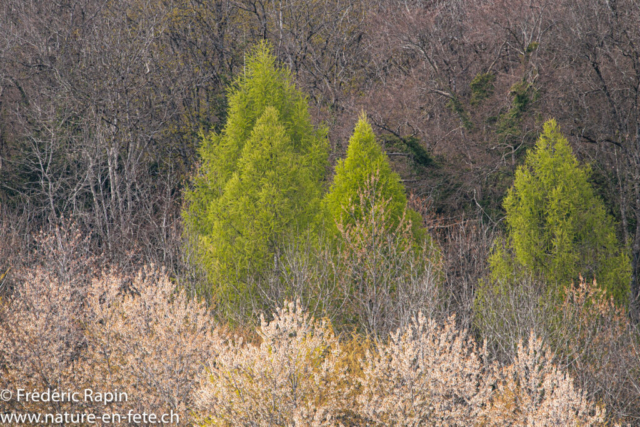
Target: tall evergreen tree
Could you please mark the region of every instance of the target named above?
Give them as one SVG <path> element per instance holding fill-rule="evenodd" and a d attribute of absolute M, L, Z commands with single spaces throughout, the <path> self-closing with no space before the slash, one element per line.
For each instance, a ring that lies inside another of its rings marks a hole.
<path fill-rule="evenodd" d="M 325 129 L 317 130 L 312 126 L 305 96 L 296 89 L 287 70 L 277 67 L 267 44 L 261 44 L 255 48 L 247 61 L 245 73 L 238 78 L 229 93 L 229 115 L 226 125 L 220 134 L 213 133 L 204 138 L 200 151 L 203 162 L 193 189 L 187 193 L 187 205 L 184 216 L 188 232 L 194 238 L 211 283 L 215 299 L 228 309 L 238 308 L 242 304 L 258 297 L 255 290 L 249 287 L 249 276 L 259 276 L 268 269 L 278 268 L 278 257 L 286 240 L 316 230 L 320 224 L 321 187 L 327 160 L 327 142 Z"/>
<path fill-rule="evenodd" d="M 598 284 L 620 303 L 624 303 L 628 299 L 630 276 L 630 263 L 627 255 L 618 244 L 612 218 L 607 214 L 603 203 L 595 194 L 589 182 L 590 167 L 580 166 L 566 139 L 561 133 L 555 121 L 551 120 L 544 125 L 544 130 L 535 147 L 527 156 L 525 163 L 516 173 L 515 181 L 504 202 L 508 232 L 506 245 L 498 247 L 489 260 L 494 279 L 506 279 L 517 271 L 524 271 L 546 281 L 549 285 L 564 286 L 577 281 L 579 274 L 588 279 L 596 278 Z"/>

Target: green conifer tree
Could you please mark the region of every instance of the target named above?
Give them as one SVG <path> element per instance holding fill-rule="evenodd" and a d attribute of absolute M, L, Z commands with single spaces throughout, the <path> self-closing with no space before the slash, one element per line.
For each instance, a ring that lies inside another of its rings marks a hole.
<path fill-rule="evenodd" d="M 236 81 L 229 93 L 229 113 L 226 125 L 219 135 L 214 133 L 204 138 L 200 151 L 203 162 L 193 189 L 186 194 L 187 206 L 183 214 L 188 232 L 195 242 L 213 288 L 213 295 L 219 305 L 228 310 L 238 309 L 251 298 L 254 307 L 259 297 L 249 284 L 249 278 L 259 276 L 268 269 L 278 268 L 278 258 L 285 241 L 318 229 L 321 221 L 321 191 L 327 159 L 327 142 L 325 129 L 317 130 L 312 126 L 305 96 L 295 88 L 288 71 L 277 66 L 268 46 L 263 43 L 254 49 L 247 61 L 246 70 Z"/>
<path fill-rule="evenodd" d="M 427 294 L 421 293 L 429 288 L 431 299 L 440 291 L 441 275 L 441 257 L 439 249 L 423 227 L 420 214 L 407 206 L 405 191 L 398 174 L 392 171 L 387 156 L 377 142 L 371 126 L 363 113 L 356 125 L 348 146 L 346 158 L 337 162 L 333 183 L 325 199 L 326 212 L 331 217 L 325 222 L 331 226 L 329 235 L 335 237 L 335 251 L 338 258 L 336 276 L 333 280 L 338 287 L 336 324 L 357 325 L 368 333 L 386 334 L 404 311 L 404 305 L 411 297 L 419 300 Z M 414 283 L 421 283 L 418 291 L 408 296 L 413 288 Z"/>
<path fill-rule="evenodd" d="M 375 135 L 364 114 L 360 118 L 350 139 L 346 159 L 338 161 L 336 166 L 334 180 L 331 188 L 325 199 L 327 209 L 333 219 L 329 222 L 347 225 L 363 218 L 367 214 L 361 209 L 372 209 L 376 203 L 386 203 L 385 210 L 386 226 L 388 230 L 394 230 L 404 215 L 411 221 L 415 241 L 424 240 L 426 233 L 422 226 L 422 219 L 418 213 L 411 209 L 407 209 L 407 200 L 403 186 L 397 173 L 392 171 L 386 155 L 376 141 Z M 367 187 L 367 196 L 373 198 L 362 204 L 360 198 Z M 373 177 L 376 188 L 370 190 L 368 186 Z"/>
<path fill-rule="evenodd" d="M 580 166 L 565 137 L 561 134 L 555 121 L 551 120 L 544 125 L 544 130 L 535 147 L 527 156 L 525 164 L 517 170 L 514 184 L 508 193 L 504 203 L 508 233 L 508 238 L 504 245 L 499 245 L 490 258 L 490 264 L 494 281 L 512 278 L 517 271 L 524 272 L 544 281 L 555 288 L 567 286 L 572 282 L 577 282 L 580 275 L 589 280 L 595 277 L 599 285 L 619 303 L 625 303 L 628 298 L 630 278 L 630 263 L 627 255 L 618 244 L 612 219 L 606 212 L 603 202 L 596 196 L 589 182 L 590 170 L 588 166 Z"/>

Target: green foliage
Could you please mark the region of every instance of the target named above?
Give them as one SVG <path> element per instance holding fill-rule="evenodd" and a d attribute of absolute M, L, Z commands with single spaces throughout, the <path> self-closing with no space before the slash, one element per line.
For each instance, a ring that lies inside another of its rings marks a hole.
<path fill-rule="evenodd" d="M 440 249 L 427 237 L 417 242 L 413 228 L 414 222 L 408 220 L 410 216 L 405 214 L 394 228 L 389 228 L 388 213 L 389 200 L 371 202 L 379 191 L 377 187 L 377 177 L 373 176 L 361 191 L 359 211 L 365 214 L 356 218 L 353 223 L 339 224 L 340 240 L 328 264 L 336 267 L 328 277 L 336 289 L 338 298 L 333 301 L 334 323 L 339 329 L 348 330 L 353 326 L 369 335 L 385 336 L 398 326 L 407 322 L 406 314 L 422 310 L 435 311 L 439 304 L 442 279 Z"/>
<path fill-rule="evenodd" d="M 469 117 L 468 113 L 465 110 L 461 101 L 457 97 L 453 96 L 447 103 L 446 106 L 449 110 L 457 114 L 461 121 L 463 126 L 467 130 L 473 130 L 473 123 Z"/>
<path fill-rule="evenodd" d="M 435 161 L 425 148 L 420 144 L 420 139 L 412 135 L 401 137 L 393 135 L 385 135 L 381 137 L 386 145 L 388 144 L 405 152 L 409 153 L 413 161 L 416 166 L 425 167 L 434 166 Z"/>
<path fill-rule="evenodd" d="M 518 169 L 513 187 L 509 191 L 504 203 L 508 232 L 508 239 L 505 247 L 498 246 L 490 259 L 493 281 L 503 280 L 518 274 L 513 271 L 522 271 L 544 280 L 549 286 L 564 287 L 573 282 L 577 282 L 580 275 L 589 280 L 595 277 L 602 288 L 619 303 L 625 303 L 628 297 L 630 277 L 630 265 L 628 257 L 619 247 L 612 219 L 607 213 L 602 202 L 595 194 L 589 182 L 590 168 L 580 166 L 567 141 L 560 132 L 554 120 L 547 122 L 534 150 L 529 153 L 524 166 Z"/>
<path fill-rule="evenodd" d="M 511 86 L 510 94 L 513 98 L 511 112 L 517 118 L 529 108 L 531 102 L 538 96 L 533 85 L 526 81 L 522 81 Z"/>
<path fill-rule="evenodd" d="M 470 101 L 471 105 L 477 105 L 489 97 L 493 94 L 494 88 L 495 75 L 488 73 L 481 73 L 474 78 L 470 84 L 471 92 L 472 92 Z"/>
<path fill-rule="evenodd" d="M 419 139 L 413 136 L 410 136 L 403 138 L 403 141 L 411 153 L 415 162 L 419 165 L 425 167 L 432 166 L 434 162 L 433 158 L 429 154 L 421 144 Z"/>
<path fill-rule="evenodd" d="M 385 208 L 387 229 L 392 230 L 397 227 L 405 212 L 412 224 L 412 229 L 416 239 L 424 238 L 426 234 L 421 225 L 422 220 L 418 213 L 406 207 L 407 201 L 403 186 L 398 175 L 391 170 L 388 158 L 377 143 L 372 128 L 363 114 L 360 118 L 350 139 L 346 158 L 337 162 L 334 181 L 330 191 L 326 197 L 326 205 L 334 221 L 342 225 L 352 224 L 368 215 L 364 210 L 372 210 L 376 204 L 387 203 Z M 368 203 L 361 204 L 360 198 L 372 177 L 375 177 L 375 187 L 372 191 L 368 191 Z"/>
<path fill-rule="evenodd" d="M 193 190 L 187 193 L 188 206 L 183 215 L 191 237 L 196 238 L 199 252 L 213 286 L 214 297 L 226 308 L 238 307 L 248 298 L 255 302 L 256 291 L 249 288 L 249 275 L 260 275 L 270 268 L 278 269 L 278 259 L 286 240 L 317 230 L 320 224 L 321 188 L 327 157 L 326 131 L 313 129 L 304 95 L 295 88 L 288 71 L 278 68 L 268 46 L 261 43 L 247 59 L 246 70 L 236 81 L 229 94 L 229 115 L 226 125 L 220 134 L 212 133 L 204 138 L 200 151 L 203 162 Z"/>
<path fill-rule="evenodd" d="M 531 103 L 537 99 L 537 91 L 531 83 L 524 81 L 512 85 L 510 92 L 512 99 L 511 107 L 505 112 L 499 115 L 496 126 L 496 134 L 503 140 L 507 142 L 513 141 L 519 138 L 522 132 L 521 126 L 523 115 L 529 110 Z"/>

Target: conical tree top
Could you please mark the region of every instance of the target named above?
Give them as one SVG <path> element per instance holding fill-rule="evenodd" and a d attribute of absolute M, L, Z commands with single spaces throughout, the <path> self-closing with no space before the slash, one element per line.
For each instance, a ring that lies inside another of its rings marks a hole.
<path fill-rule="evenodd" d="M 276 61 L 267 42 L 260 42 L 246 59 L 245 71 L 239 75 L 229 89 L 228 95 L 229 103 L 227 123 L 220 134 L 212 134 L 204 138 L 200 152 L 204 162 L 211 164 L 206 168 L 210 173 L 207 181 L 219 191 L 221 187 L 230 177 L 235 170 L 245 144 L 258 118 L 262 116 L 266 108 L 271 107 L 275 108 L 293 143 L 295 151 L 306 156 L 305 160 L 316 175 L 323 175 L 326 164 L 326 153 L 328 145 L 326 139 L 327 132 L 325 128 L 315 129 L 312 124 L 306 97 L 293 83 L 289 70 L 276 66 Z"/>
<path fill-rule="evenodd" d="M 413 233 L 416 239 L 425 238 L 425 233 L 421 225 L 421 218 L 418 213 L 410 209 L 406 209 L 407 201 L 404 189 L 398 174 L 392 171 L 388 158 L 376 140 L 372 128 L 364 113 L 359 118 L 349 142 L 346 158 L 337 162 L 333 185 L 326 199 L 327 207 L 332 216 L 333 220 L 341 224 L 348 224 L 360 219 L 367 213 L 362 211 L 362 204 L 360 198 L 367 189 L 367 196 L 371 198 L 364 203 L 365 209 L 370 209 L 377 204 L 385 204 L 385 215 L 387 222 L 386 227 L 391 230 L 397 226 L 405 214 L 412 223 Z M 372 191 L 369 187 L 372 183 L 375 187 Z"/>
<path fill-rule="evenodd" d="M 627 298 L 630 278 L 630 264 L 627 256 L 618 243 L 612 218 L 607 214 L 604 204 L 596 195 L 589 181 L 590 167 L 580 165 L 554 119 L 544 124 L 544 129 L 534 149 L 529 152 L 524 165 L 517 170 L 514 184 L 505 199 L 506 220 L 508 228 L 508 245 L 513 251 L 516 263 L 553 286 L 567 286 L 581 275 L 590 280 L 595 277 L 599 285 L 605 289 L 621 303 Z M 507 277 L 514 269 L 508 255 L 498 248 L 490 260 L 494 278 Z"/>

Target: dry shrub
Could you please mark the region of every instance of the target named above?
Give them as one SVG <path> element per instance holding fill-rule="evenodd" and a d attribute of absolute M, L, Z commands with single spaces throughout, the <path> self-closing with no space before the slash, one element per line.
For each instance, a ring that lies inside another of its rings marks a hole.
<path fill-rule="evenodd" d="M 495 227 L 482 221 L 483 218 L 469 219 L 463 217 L 454 223 L 441 218 L 432 218 L 431 223 L 442 249 L 443 259 L 443 267 L 446 277 L 444 285 L 446 302 L 449 307 L 449 312 L 455 313 L 458 325 L 465 328 L 471 328 L 473 320 L 473 309 L 474 295 L 478 281 L 487 275 L 487 260 L 496 236 Z"/>
<path fill-rule="evenodd" d="M 560 363 L 568 369 L 575 378 L 579 387 L 587 391 L 589 397 L 603 402 L 612 418 L 624 423 L 638 424 L 640 420 L 640 336 L 636 327 L 630 320 L 625 309 L 616 305 L 611 298 L 607 298 L 603 290 L 599 288 L 595 281 L 591 283 L 582 280 L 579 284 L 568 291 L 563 302 L 559 318 L 554 326 L 553 344 L 560 358 Z"/>
<path fill-rule="evenodd" d="M 420 224 L 412 223 L 411 210 L 405 209 L 401 218 L 390 218 L 389 200 L 382 199 L 376 189 L 378 177 L 373 176 L 359 195 L 359 200 L 347 213 L 352 222 L 338 223 L 339 244 L 336 250 L 325 256 L 326 264 L 331 268 L 332 287 L 337 290 L 340 312 L 333 317 L 339 325 L 355 326 L 362 332 L 385 339 L 394 330 L 407 326 L 419 311 L 427 312 L 430 317 L 442 317 L 443 304 L 442 285 L 443 279 L 440 249 Z M 398 221 L 398 225 L 392 226 L 394 220 Z"/>
<path fill-rule="evenodd" d="M 337 362 L 341 354 L 340 345 L 329 323 L 325 321 L 314 321 L 299 307 L 290 302 L 286 307 L 277 311 L 272 322 L 266 322 L 263 317 L 258 333 L 262 341 L 259 345 L 248 345 L 241 339 L 232 340 L 209 365 L 208 373 L 198 394 L 197 408 L 204 415 L 202 421 L 203 425 L 241 425 L 245 426 L 302 425 L 330 425 L 346 396 L 345 389 L 339 386 L 344 380 L 344 370 L 338 367 Z"/>
<path fill-rule="evenodd" d="M 543 290 L 545 285 L 529 277 L 524 277 L 515 283 L 498 282 L 494 283 L 483 280 L 479 281 L 475 294 L 474 311 L 474 324 L 482 340 L 486 342 L 491 357 L 500 361 L 505 364 L 513 361 L 516 355 L 519 341 L 528 337 L 531 331 L 546 342 L 550 341 L 546 320 L 552 317 L 557 311 L 557 300 L 545 297 Z"/>

